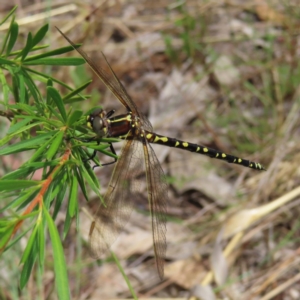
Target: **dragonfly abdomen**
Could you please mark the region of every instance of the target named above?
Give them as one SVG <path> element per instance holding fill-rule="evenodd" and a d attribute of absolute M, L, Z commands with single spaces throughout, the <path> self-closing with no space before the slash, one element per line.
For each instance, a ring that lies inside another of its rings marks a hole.
<path fill-rule="evenodd" d="M 259 163 L 240 158 L 211 148 L 196 144 L 191 143 L 177 139 L 159 135 L 159 134 L 148 132 L 146 135 L 147 140 L 151 143 L 153 143 L 180 149 L 201 154 L 214 158 L 240 165 L 254 169 L 259 170 L 265 170 L 263 166 Z"/>

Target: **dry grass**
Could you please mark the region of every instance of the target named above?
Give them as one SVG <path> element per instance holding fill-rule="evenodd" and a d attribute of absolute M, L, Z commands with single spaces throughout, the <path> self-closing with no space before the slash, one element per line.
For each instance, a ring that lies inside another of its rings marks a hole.
<path fill-rule="evenodd" d="M 154 266 L 149 216 L 134 213 L 124 233 L 117 242 L 114 249 L 139 297 L 147 297 L 184 299 L 194 296 L 204 299 L 300 299 L 299 272 L 299 187 L 299 104 L 299 12 L 297 1 L 226 1 L 104 1 L 86 2 L 74 4 L 59 1 L 30 3 L 22 3 L 17 12 L 17 20 L 25 33 L 48 21 L 53 27 L 49 40 L 52 49 L 66 43 L 55 30 L 54 25 L 58 27 L 74 41 L 84 43 L 86 52 L 95 58 L 103 51 L 139 108 L 148 116 L 156 132 L 203 144 L 262 163 L 268 172 L 257 172 L 178 150 L 154 147 L 171 184 L 169 198 L 168 248 L 164 283 L 158 280 Z M 73 299 L 102 299 L 131 297 L 127 287 L 115 264 L 104 263 L 100 266 L 90 258 L 86 240 L 89 221 L 83 211 L 81 219 L 82 232 L 78 235 L 73 228 L 64 244 L 68 266 Z M 10 257 L 3 256 L 1 260 L 1 299 L 36 299 L 39 290 L 42 298 L 55 299 L 50 246 L 44 275 L 41 279 L 35 270 L 26 289 L 18 297 L 17 266 L 23 243 L 10 253 Z M 121 112 L 121 106 L 94 77 L 88 91 L 95 95 L 90 102 L 86 101 L 83 111 L 99 104 L 108 109 L 115 108 Z M 65 68 L 56 71 L 59 78 L 69 84 L 80 81 L 89 71 Z M 105 168 L 97 171 L 104 191 L 113 169 Z M 148 207 L 143 197 L 136 206 L 143 211 Z M 63 229 L 63 213 L 57 224 L 58 228 Z M 11 8 L 1 4 L 3 14 Z"/>

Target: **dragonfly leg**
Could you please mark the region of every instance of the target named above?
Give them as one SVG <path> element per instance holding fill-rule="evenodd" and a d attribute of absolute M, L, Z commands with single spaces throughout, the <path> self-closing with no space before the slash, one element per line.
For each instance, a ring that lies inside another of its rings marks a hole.
<path fill-rule="evenodd" d="M 109 143 L 111 152 L 115 155 L 116 155 L 116 153 L 112 143 Z M 116 163 L 117 159 L 115 157 L 114 161 L 107 163 L 101 165 L 102 166 L 105 166 L 110 165 Z M 92 155 L 92 158 L 94 158 L 97 152 L 96 150 L 95 150 Z M 93 170 L 98 167 L 100 167 L 100 165 L 99 165 L 97 164 L 93 166 Z"/>
<path fill-rule="evenodd" d="M 96 137 L 92 137 L 87 139 L 78 138 L 73 136 L 74 137 L 70 137 L 65 140 L 69 140 L 74 139 L 76 140 L 84 142 L 90 142 L 96 140 Z"/>
<path fill-rule="evenodd" d="M 93 154 L 89 156 L 85 159 L 81 161 L 86 162 L 90 160 L 94 160 L 92 159 L 95 158 L 97 151 L 98 150 L 94 150 Z M 95 140 L 95 137 L 93 137 L 86 139 L 80 139 L 75 137 L 71 137 L 73 138 L 80 141 L 85 142 L 90 142 Z M 98 146 L 100 143 L 98 140 L 97 142 Z"/>
<path fill-rule="evenodd" d="M 92 138 L 85 139 L 81 139 L 75 138 L 78 140 L 84 142 L 90 142 L 95 140 L 97 138 L 95 137 L 90 137 Z"/>
<path fill-rule="evenodd" d="M 87 156 L 89 157 L 81 161 L 86 162 L 87 162 L 94 159 L 98 151 L 96 150 L 94 150 L 92 154 L 93 155 Z M 106 166 L 112 164 L 114 164 L 117 160 L 118 159 L 114 159 L 114 161 L 100 165 L 97 164 L 93 166 L 93 170 L 94 169 L 101 166 Z M 85 142 L 90 142 L 95 140 L 95 137 L 91 137 L 93 138 L 85 139 L 77 139 L 79 140 Z M 116 153 L 114 148 L 112 144 L 113 143 L 109 143 L 111 152 L 116 155 Z M 97 141 L 97 145 L 101 144 L 100 143 L 100 141 Z M 77 138 L 73 137 L 74 138 L 76 139 Z"/>
<path fill-rule="evenodd" d="M 94 150 L 92 155 L 88 156 L 88 158 L 84 159 L 83 162 L 87 162 L 94 159 L 96 155 L 97 151 L 98 150 Z M 99 141 L 98 144 L 99 146 Z"/>

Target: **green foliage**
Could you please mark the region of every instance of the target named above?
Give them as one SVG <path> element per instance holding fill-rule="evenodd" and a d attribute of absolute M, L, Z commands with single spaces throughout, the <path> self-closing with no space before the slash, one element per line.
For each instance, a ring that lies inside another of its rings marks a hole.
<path fill-rule="evenodd" d="M 180 14 L 180 16 L 174 23 L 175 28 L 180 32 L 178 34 L 182 43 L 178 49 L 173 45 L 173 40 L 172 38 L 173 34 L 163 33 L 164 40 L 166 48 L 166 54 L 172 62 L 178 63 L 179 57 L 183 52 L 187 57 L 196 58 L 197 56 L 197 52 L 201 51 L 204 46 L 202 41 L 203 33 L 205 26 L 205 22 L 203 22 L 204 17 L 198 15 L 197 17 L 194 16 L 188 11 L 187 6 L 185 1 L 176 1 L 178 2 L 173 4 L 171 9 L 177 10 Z"/>
<path fill-rule="evenodd" d="M 14 17 L 15 7 L 4 19 L 1 24 L 11 19 L 10 26 L 4 38 L 0 54 L 0 81 L 2 96 L 0 103 L 1 116 L 6 118 L 12 123 L 6 134 L 0 141 L 0 156 L 12 156 L 20 152 L 29 158 L 17 169 L 7 173 L 0 180 L 1 205 L 0 212 L 10 217 L 2 218 L 0 222 L 0 241 L 1 251 L 11 251 L 11 246 L 18 242 L 22 236 L 27 235 L 28 241 L 20 260 L 22 267 L 19 280 L 21 290 L 25 287 L 33 270 L 37 268 L 39 273 L 44 270 L 45 242 L 49 232 L 52 244 L 56 289 L 59 299 L 70 299 L 68 282 L 67 269 L 60 237 L 54 222 L 64 201 L 68 201 L 68 209 L 66 213 L 63 237 L 67 235 L 73 218 L 78 219 L 78 186 L 87 199 L 86 181 L 99 196 L 99 182 L 87 160 L 92 149 L 106 153 L 107 144 L 98 145 L 97 141 L 84 142 L 81 138 L 87 139 L 93 137 L 85 126 L 86 117 L 81 110 L 74 110 L 66 104 L 84 100 L 84 97 L 78 95 L 91 81 L 86 82 L 74 90 L 50 75 L 37 70 L 37 66 L 58 66 L 81 65 L 86 62 L 81 58 L 74 57 L 60 58 L 56 56 L 70 52 L 74 49 L 69 46 L 33 55 L 35 51 L 49 47 L 45 45 L 39 45 L 45 38 L 49 28 L 47 24 L 43 26 L 35 33 L 29 32 L 24 47 L 19 49 L 19 26 Z M 59 90 L 60 85 L 68 90 L 67 95 L 60 95 Z M 39 179 L 32 180 L 37 171 L 41 171 Z"/>

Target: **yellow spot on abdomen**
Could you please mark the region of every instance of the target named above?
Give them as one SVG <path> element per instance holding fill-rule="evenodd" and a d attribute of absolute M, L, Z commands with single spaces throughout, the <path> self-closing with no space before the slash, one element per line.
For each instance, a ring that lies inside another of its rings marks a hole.
<path fill-rule="evenodd" d="M 240 158 L 238 158 L 238 163 L 242 163 L 242 159 Z"/>
<path fill-rule="evenodd" d="M 226 156 L 226 154 L 224 153 L 222 153 L 222 158 L 225 158 Z"/>
<path fill-rule="evenodd" d="M 183 147 L 188 147 L 189 144 L 186 142 L 184 142 L 182 143 Z"/>
<path fill-rule="evenodd" d="M 147 140 L 148 139 L 151 139 L 153 135 L 149 133 L 146 135 Z"/>
<path fill-rule="evenodd" d="M 200 151 L 200 147 L 197 147 L 196 152 L 199 152 Z"/>
<path fill-rule="evenodd" d="M 168 139 L 167 137 L 160 137 L 156 136 L 154 142 L 155 143 L 159 141 L 160 140 L 165 143 L 166 141 L 167 143 Z"/>
<path fill-rule="evenodd" d="M 208 148 L 203 148 L 203 152 L 208 152 L 209 151 Z"/>
<path fill-rule="evenodd" d="M 176 140 L 175 147 L 179 146 L 180 143 L 177 141 Z"/>

